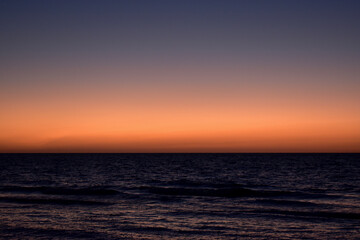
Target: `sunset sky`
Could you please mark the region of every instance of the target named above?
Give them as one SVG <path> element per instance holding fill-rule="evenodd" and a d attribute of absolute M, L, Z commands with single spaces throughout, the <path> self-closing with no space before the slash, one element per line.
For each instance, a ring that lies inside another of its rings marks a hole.
<path fill-rule="evenodd" d="M 92 0 L 31 0 L 26 1 L 0 0 L 0 152 L 360 152 L 360 1 L 356 0 L 297 0 L 272 1 L 266 0 L 190 0 L 168 1 L 130 0 L 126 1 Z"/>

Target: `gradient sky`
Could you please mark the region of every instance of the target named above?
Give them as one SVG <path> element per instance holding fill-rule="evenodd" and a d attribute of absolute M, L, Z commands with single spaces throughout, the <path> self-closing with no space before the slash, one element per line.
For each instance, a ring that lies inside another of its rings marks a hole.
<path fill-rule="evenodd" d="M 238 0 L 125 1 L 89 0 L 38 0 L 26 1 L 0 0 L 0 152 L 360 152 L 360 1 L 340 0 L 286 0 L 282 1 Z"/>

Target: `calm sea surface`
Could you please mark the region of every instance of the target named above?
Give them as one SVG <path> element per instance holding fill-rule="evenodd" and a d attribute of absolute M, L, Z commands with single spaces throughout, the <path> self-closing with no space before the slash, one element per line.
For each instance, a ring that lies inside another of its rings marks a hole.
<path fill-rule="evenodd" d="M 157 239 L 161 238 L 186 239 L 360 239 L 360 154 L 355 154 L 0 154 L 0 239 Z"/>

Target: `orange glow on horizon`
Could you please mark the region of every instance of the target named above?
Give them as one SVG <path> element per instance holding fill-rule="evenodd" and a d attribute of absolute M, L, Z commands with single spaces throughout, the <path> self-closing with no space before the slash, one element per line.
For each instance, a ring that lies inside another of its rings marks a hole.
<path fill-rule="evenodd" d="M 230 117 L 230 113 L 218 116 L 209 113 L 202 116 L 197 116 L 190 113 L 169 116 L 157 114 L 156 116 L 139 116 L 122 120 L 120 125 L 116 120 L 120 120 L 119 115 L 114 119 L 105 116 L 92 116 L 91 121 L 84 122 L 80 117 L 77 121 L 64 118 L 58 121 L 49 121 L 45 118 L 34 119 L 21 127 L 21 134 L 16 133 L 20 128 L 15 125 L 2 130 L 4 136 L 0 140 L 1 152 L 358 152 L 360 144 L 360 127 L 354 128 L 356 120 L 352 122 L 340 119 L 327 122 L 313 118 L 311 120 L 286 117 L 269 117 L 265 120 L 259 120 L 259 116 L 249 116 L 245 118 L 240 115 Z"/>
<path fill-rule="evenodd" d="M 356 92 L 357 86 L 343 86 L 335 83 L 331 85 L 331 77 L 336 78 L 341 74 L 323 74 L 311 72 L 294 75 L 285 71 L 281 73 L 269 70 L 264 73 L 258 73 L 252 70 L 238 70 L 234 68 L 201 69 L 191 68 L 180 71 L 168 69 L 130 71 L 103 73 L 93 76 L 89 73 L 78 76 L 87 80 L 87 85 L 57 84 L 76 77 L 64 73 L 64 77 L 56 75 L 56 84 L 52 82 L 47 85 L 16 87 L 10 88 L 0 96 L 0 113 L 1 117 L 0 130 L 0 152 L 360 152 L 360 112 L 356 104 L 359 98 Z M 329 79 L 329 85 L 325 86 L 304 83 L 300 80 L 314 81 L 319 77 Z M 100 77 L 108 80 L 103 85 L 96 82 Z M 298 79 L 296 84 L 287 84 L 287 79 Z M 131 83 L 139 80 L 146 79 L 143 85 Z M 206 79 L 206 84 L 200 84 L 196 79 Z M 25 76 L 19 74 L 12 75 L 14 79 Z M 126 78 L 126 84 L 115 80 Z M 227 82 L 221 79 L 235 79 Z M 248 78 L 252 81 L 242 81 Z M 181 83 L 184 78 L 187 82 Z"/>

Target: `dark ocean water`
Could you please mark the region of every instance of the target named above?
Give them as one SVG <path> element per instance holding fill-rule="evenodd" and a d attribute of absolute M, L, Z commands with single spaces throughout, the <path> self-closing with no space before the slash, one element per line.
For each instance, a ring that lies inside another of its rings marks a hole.
<path fill-rule="evenodd" d="M 354 154 L 1 154 L 0 159 L 0 238 L 11 239 L 148 239 L 168 238 L 179 239 L 360 239 L 360 154 Z"/>

